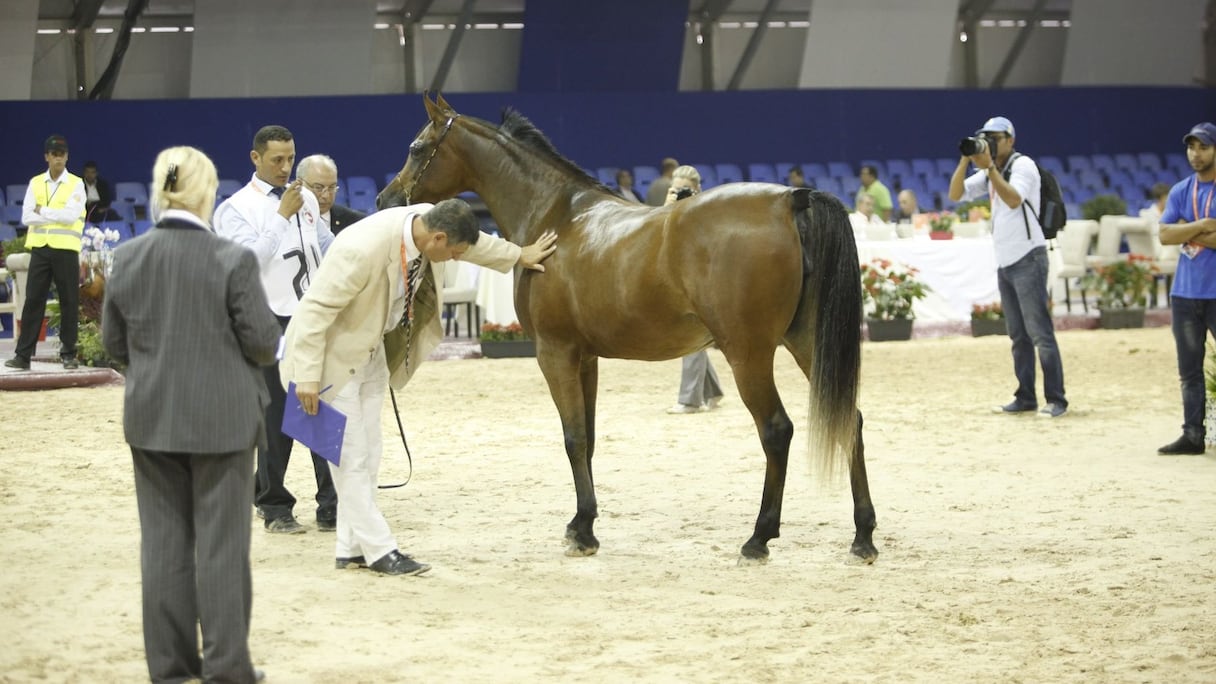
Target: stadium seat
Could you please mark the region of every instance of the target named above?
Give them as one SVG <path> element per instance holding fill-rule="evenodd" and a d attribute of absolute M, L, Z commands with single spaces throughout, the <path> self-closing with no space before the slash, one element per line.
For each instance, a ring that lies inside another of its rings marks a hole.
<path fill-rule="evenodd" d="M 829 175 L 836 177 L 849 177 L 856 178 L 857 174 L 854 170 L 851 164 L 838 161 L 828 162 L 827 169 Z"/>
<path fill-rule="evenodd" d="M 150 220 L 137 220 L 132 223 L 132 231 L 135 236 L 141 235 L 147 232 L 153 225 Z"/>
<path fill-rule="evenodd" d="M 1137 155 L 1137 160 L 1141 168 L 1143 168 L 1154 171 L 1160 170 L 1164 168 L 1160 159 L 1156 153 L 1141 153 Z"/>
<path fill-rule="evenodd" d="M 617 167 L 598 167 L 592 175 L 599 180 L 600 183 L 610 187 L 616 187 L 616 174 L 618 170 Z"/>
<path fill-rule="evenodd" d="M 1131 154 L 1124 153 L 1114 155 L 1114 163 L 1116 167 L 1131 172 L 1140 169 L 1141 165 L 1136 156 Z"/>
<path fill-rule="evenodd" d="M 22 225 L 22 207 L 19 205 L 8 205 L 4 207 L 3 217 L 4 223 L 10 224 L 16 226 Z"/>
<path fill-rule="evenodd" d="M 727 163 L 715 164 L 714 168 L 719 184 L 738 182 L 745 180 L 742 170 L 738 165 Z"/>
<path fill-rule="evenodd" d="M 122 221 L 133 222 L 136 218 L 136 211 L 134 203 L 129 200 L 120 198 L 112 202 L 110 207 L 113 212 L 117 214 Z M 102 214 L 99 210 L 96 214 Z"/>
<path fill-rule="evenodd" d="M 774 168 L 777 178 L 777 182 L 784 184 L 787 182 L 788 176 L 791 169 L 798 164 L 794 162 L 778 162 L 774 164 Z M 804 178 L 805 176 L 805 169 L 804 171 Z"/>
<path fill-rule="evenodd" d="M 873 159 L 862 159 L 858 165 L 858 170 L 863 165 L 873 166 L 876 170 L 878 179 L 882 180 L 888 178 L 885 164 L 879 160 Z"/>
<path fill-rule="evenodd" d="M 750 181 L 759 182 L 777 183 L 784 181 L 779 181 L 774 168 L 772 164 L 760 163 L 751 163 L 747 165 L 748 178 Z"/>
<path fill-rule="evenodd" d="M 915 174 L 923 176 L 931 176 L 937 173 L 936 165 L 933 161 L 927 158 L 915 158 L 910 160 L 911 166 L 911 171 Z"/>
<path fill-rule="evenodd" d="M 909 177 L 914 174 L 908 161 L 899 159 L 893 159 L 886 162 L 886 167 L 887 171 L 893 179 L 897 178 L 901 179 Z"/>
<path fill-rule="evenodd" d="M 944 176 L 948 179 L 953 173 L 958 163 L 958 158 L 936 158 L 933 161 L 936 174 Z"/>
<path fill-rule="evenodd" d="M 1039 165 L 1048 170 L 1058 177 L 1065 175 L 1066 171 L 1063 163 L 1058 157 L 1052 156 L 1043 156 L 1035 158 Z"/>
<path fill-rule="evenodd" d="M 373 178 L 366 176 L 351 176 L 346 179 L 347 198 L 354 204 L 356 197 L 363 196 L 371 197 L 374 202 L 375 197 L 378 193 L 377 187 Z"/>
<path fill-rule="evenodd" d="M 1088 156 L 1080 155 L 1067 155 L 1066 160 L 1069 170 L 1074 173 L 1078 173 L 1084 171 L 1092 170 L 1093 168 Z"/>
<path fill-rule="evenodd" d="M 217 191 L 217 202 L 222 201 L 233 195 L 243 187 L 243 183 L 235 180 L 227 179 L 220 179 Z"/>
<path fill-rule="evenodd" d="M 6 206 L 5 198 L 3 190 L 0 190 L 0 207 Z"/>
<path fill-rule="evenodd" d="M 653 180 L 659 177 L 659 172 L 656 167 L 645 165 L 638 165 L 633 168 L 633 173 L 636 186 L 644 201 L 650 185 Z"/>
<path fill-rule="evenodd" d="M 811 184 L 818 190 L 840 196 L 844 194 L 843 190 L 838 180 L 830 176 L 821 176 L 810 180 Z"/>
<path fill-rule="evenodd" d="M 1092 154 L 1090 157 L 1090 162 L 1093 169 L 1108 175 L 1116 170 L 1116 165 L 1112 156 L 1104 154 Z"/>
<path fill-rule="evenodd" d="M 9 203 L 5 206 L 20 206 L 24 200 L 27 184 L 11 184 L 6 187 L 5 192 Z"/>
<path fill-rule="evenodd" d="M 704 164 L 692 164 L 701 177 L 701 184 L 702 190 L 706 190 L 719 184 L 716 173 L 712 165 Z"/>
<path fill-rule="evenodd" d="M 115 199 L 128 202 L 134 206 L 147 208 L 149 197 L 147 190 L 147 186 L 141 182 L 117 182 L 114 186 Z"/>
<path fill-rule="evenodd" d="M 1106 187 L 1106 182 L 1100 173 L 1092 169 L 1086 169 L 1077 173 L 1077 178 L 1081 186 L 1097 190 L 1100 190 Z"/>
<path fill-rule="evenodd" d="M 1163 168 L 1174 171 L 1180 181 L 1182 177 L 1189 175 L 1192 171 L 1185 155 L 1178 153 L 1170 153 L 1165 155 L 1165 163 Z"/>
<path fill-rule="evenodd" d="M 7 241 L 17 238 L 16 227 L 7 223 L 0 223 L 0 241 Z"/>
<path fill-rule="evenodd" d="M 374 213 L 377 209 L 375 204 L 376 200 L 375 194 L 361 194 L 350 198 L 350 208 L 369 214 Z"/>
<path fill-rule="evenodd" d="M 392 183 L 396 179 L 398 172 L 394 171 L 392 172 L 386 173 L 384 178 L 385 182 L 384 187 L 386 187 Z M 343 186 L 343 190 L 345 190 L 345 186 Z"/>
<path fill-rule="evenodd" d="M 804 175 L 808 179 L 813 177 L 830 175 L 827 170 L 827 165 L 817 162 L 802 163 L 801 165 Z"/>

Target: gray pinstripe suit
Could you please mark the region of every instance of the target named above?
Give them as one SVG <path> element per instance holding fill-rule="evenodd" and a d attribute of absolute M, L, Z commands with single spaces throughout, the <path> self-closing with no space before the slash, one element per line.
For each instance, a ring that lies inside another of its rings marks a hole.
<path fill-rule="evenodd" d="M 162 220 L 153 231 L 117 248 L 103 308 L 103 342 L 110 355 L 127 363 L 123 429 L 132 452 L 140 523 L 144 640 L 149 673 L 153 682 L 176 682 L 198 677 L 208 682 L 254 682 L 254 675 L 247 644 L 252 597 L 249 559 L 254 446 L 265 437 L 261 418 L 268 394 L 257 366 L 272 363 L 281 330 L 267 303 L 253 253 L 190 222 L 175 217 Z M 202 625 L 202 656 L 196 635 L 196 624 Z"/>

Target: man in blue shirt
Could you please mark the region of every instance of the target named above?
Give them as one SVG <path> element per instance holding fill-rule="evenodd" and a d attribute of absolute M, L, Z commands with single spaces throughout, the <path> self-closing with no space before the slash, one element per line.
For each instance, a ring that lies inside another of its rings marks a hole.
<path fill-rule="evenodd" d="M 1169 193 L 1160 221 L 1160 242 L 1164 245 L 1180 245 L 1181 254 L 1171 292 L 1172 326 L 1176 347 L 1184 414 L 1183 433 L 1177 440 L 1158 449 L 1159 455 L 1203 454 L 1205 450 L 1205 429 L 1204 422 L 1206 391 L 1204 373 L 1205 343 L 1209 332 L 1216 336 L 1216 219 L 1214 197 L 1216 193 L 1216 124 L 1204 122 L 1195 125 L 1184 138 L 1188 161 L 1196 173 L 1173 186 Z"/>

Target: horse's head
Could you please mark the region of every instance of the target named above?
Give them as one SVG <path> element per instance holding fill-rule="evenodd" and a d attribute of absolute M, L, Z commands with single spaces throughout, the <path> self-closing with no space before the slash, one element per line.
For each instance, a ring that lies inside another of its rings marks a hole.
<path fill-rule="evenodd" d="M 450 144 L 443 144 L 459 116 L 439 94 L 433 103 L 424 92 L 424 103 L 430 120 L 420 131 L 409 147 L 409 154 L 403 167 L 394 179 L 378 194 L 376 204 L 379 209 L 424 201 L 436 201 L 454 196 L 467 189 L 458 172 L 464 166 L 459 163 Z"/>

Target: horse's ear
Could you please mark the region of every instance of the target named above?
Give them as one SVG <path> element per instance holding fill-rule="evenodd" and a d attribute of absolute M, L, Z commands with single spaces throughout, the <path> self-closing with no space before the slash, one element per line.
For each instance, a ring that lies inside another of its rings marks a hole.
<path fill-rule="evenodd" d="M 445 100 L 441 93 L 437 93 L 436 102 L 439 106 L 439 107 L 450 115 L 455 114 L 454 110 Z"/>
<path fill-rule="evenodd" d="M 428 98 L 428 93 L 424 92 L 424 104 L 431 122 L 438 124 L 442 124 L 447 118 L 444 114 L 440 105 L 434 103 Z"/>

